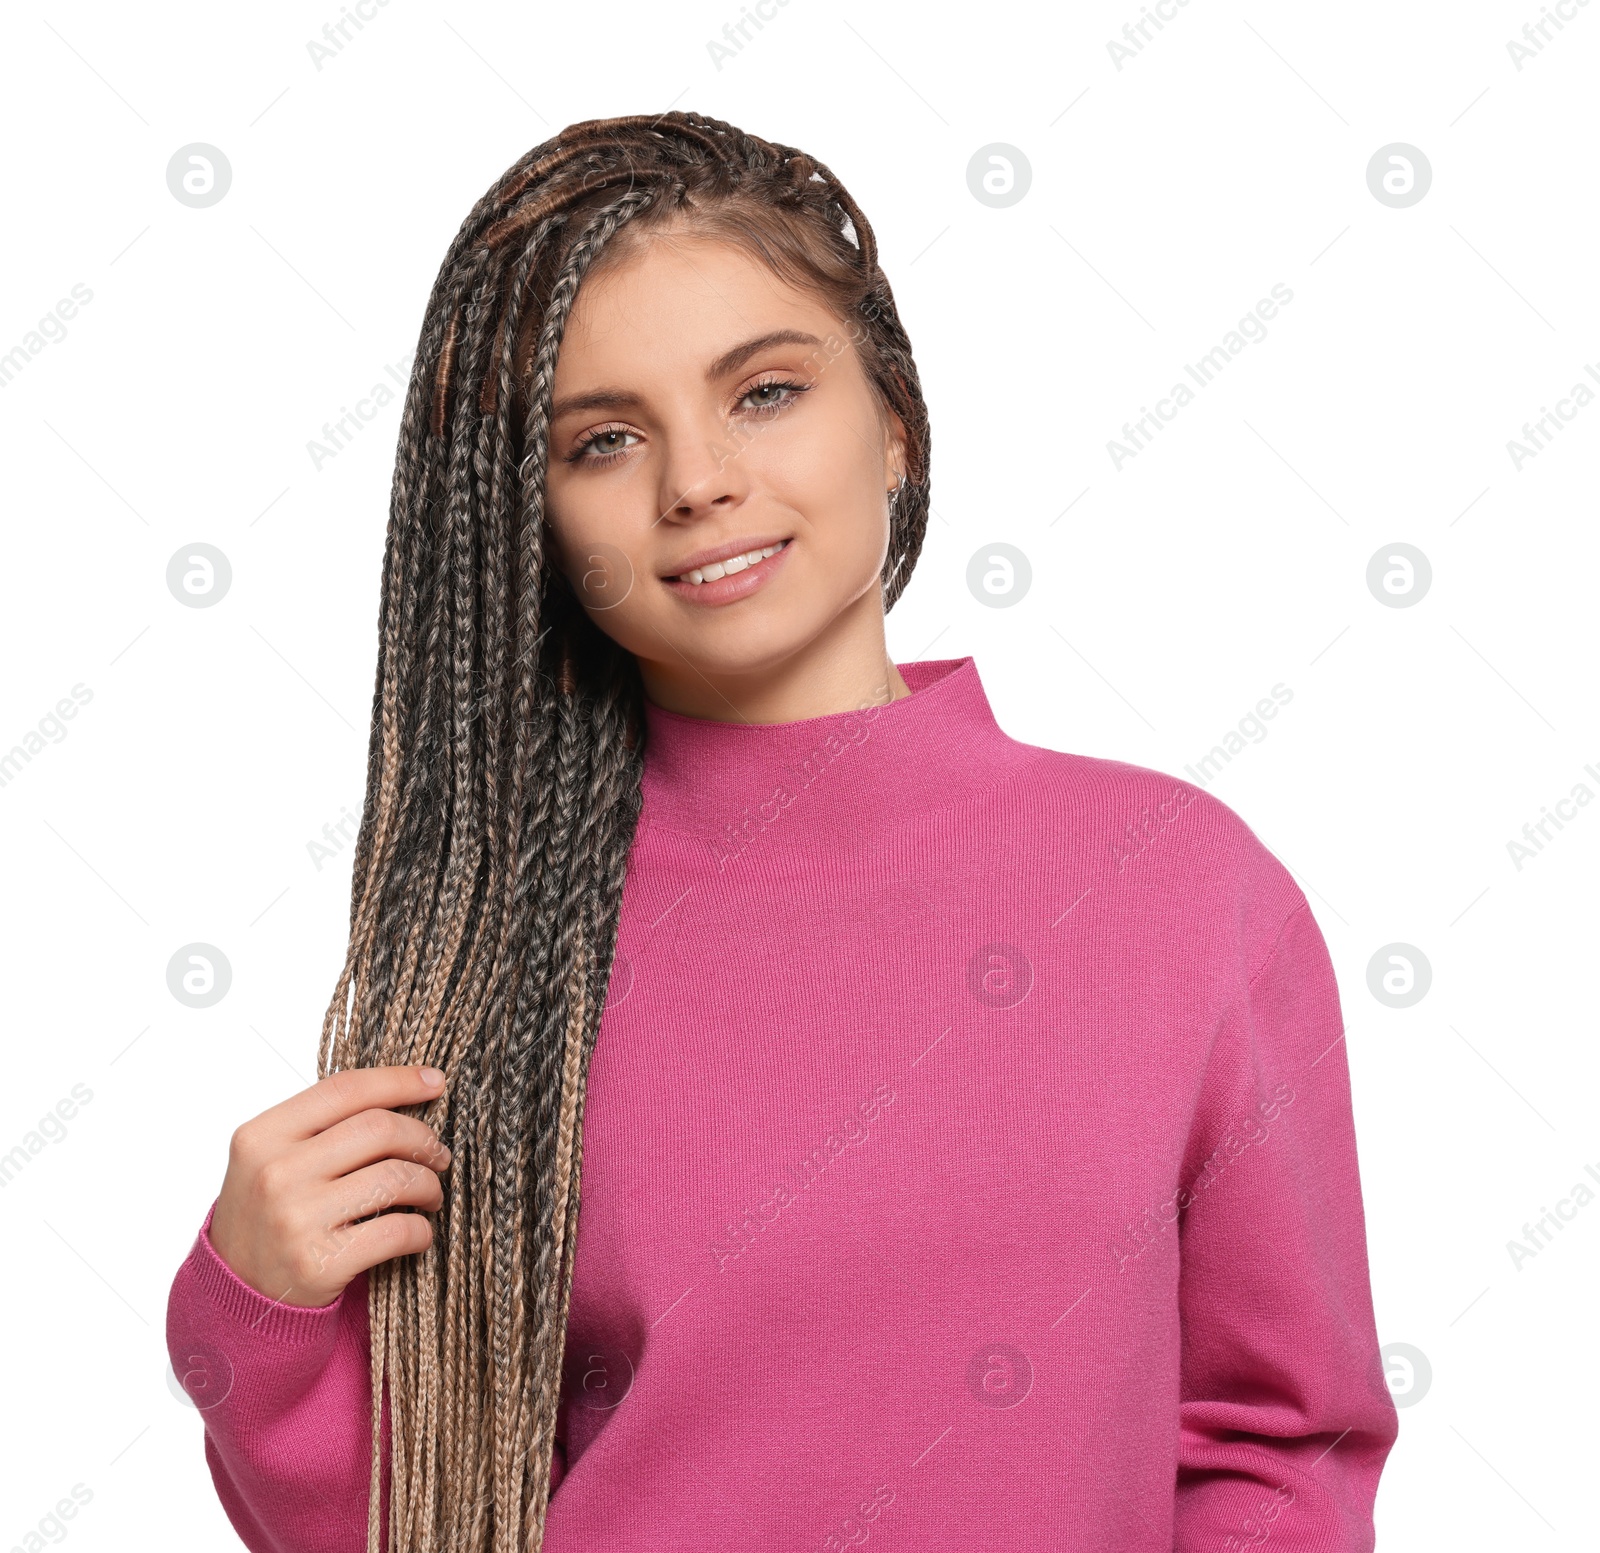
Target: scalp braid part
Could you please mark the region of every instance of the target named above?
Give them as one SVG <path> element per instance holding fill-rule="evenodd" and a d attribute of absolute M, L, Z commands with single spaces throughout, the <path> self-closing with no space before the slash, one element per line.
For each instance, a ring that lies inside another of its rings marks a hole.
<path fill-rule="evenodd" d="M 890 509 L 890 542 L 882 576 L 886 608 L 900 597 L 920 552 L 928 515 L 928 423 L 915 364 L 866 217 L 824 163 L 694 112 L 578 122 L 523 156 L 479 199 L 450 244 L 426 306 L 401 419 L 384 552 L 365 799 L 354 855 L 347 952 L 322 1026 L 319 1077 L 355 1066 L 429 1062 L 447 1072 L 445 1093 L 419 1111 L 453 1152 L 428 1250 L 374 1266 L 367 1279 L 372 1397 L 367 1550 L 394 1553 L 539 1553 L 544 1537 L 577 1234 L 587 1078 L 611 970 L 627 863 L 639 821 L 646 723 L 638 665 L 586 616 L 546 534 L 545 492 L 552 388 L 560 345 L 583 279 L 667 230 L 735 242 L 835 311 L 879 398 L 908 428 L 906 483 Z M 382 1519 L 379 1449 L 383 1399 L 389 1406 L 389 1506 Z"/>

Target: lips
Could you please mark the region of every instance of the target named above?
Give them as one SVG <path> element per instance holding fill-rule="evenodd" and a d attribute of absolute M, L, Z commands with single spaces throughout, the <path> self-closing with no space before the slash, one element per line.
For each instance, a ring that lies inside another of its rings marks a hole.
<path fill-rule="evenodd" d="M 740 542 L 741 548 L 725 545 L 713 551 L 700 553 L 666 580 L 685 582 L 698 586 L 728 575 L 734 575 L 781 551 L 789 543 L 786 539 L 750 545 Z"/>
<path fill-rule="evenodd" d="M 731 552 L 731 546 L 722 545 L 719 559 L 704 561 L 688 568 L 687 573 L 662 578 L 663 586 L 685 602 L 708 607 L 719 607 L 740 601 L 763 589 L 777 572 L 784 567 L 793 544 L 787 540 L 777 540 Z M 701 554 L 719 555 L 717 550 Z"/>

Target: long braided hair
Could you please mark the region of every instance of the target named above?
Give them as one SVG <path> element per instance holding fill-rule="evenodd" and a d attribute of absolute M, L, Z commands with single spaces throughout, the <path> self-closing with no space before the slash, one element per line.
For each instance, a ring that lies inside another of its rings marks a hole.
<path fill-rule="evenodd" d="M 832 306 L 882 406 L 891 406 L 906 426 L 908 474 L 893 506 L 882 580 L 886 608 L 899 599 L 920 551 L 927 518 L 928 424 L 917 373 L 868 222 L 832 173 L 815 159 L 692 112 L 579 122 L 525 154 L 477 202 L 448 250 L 428 302 L 402 416 L 385 550 L 366 794 L 354 860 L 348 953 L 322 1028 L 318 1076 L 357 1066 L 429 1062 L 448 1073 L 445 1093 L 422 1112 L 454 1154 L 428 1250 L 372 1267 L 368 1283 L 373 1401 L 368 1550 L 380 1548 L 380 1400 L 390 1398 L 390 1553 L 537 1553 L 543 1539 L 576 1235 L 585 1083 L 612 962 L 626 863 L 638 820 L 645 726 L 638 663 L 587 618 L 547 539 L 545 493 L 551 390 L 559 347 L 581 281 L 603 255 L 612 263 L 635 236 L 663 226 L 734 242 Z"/>

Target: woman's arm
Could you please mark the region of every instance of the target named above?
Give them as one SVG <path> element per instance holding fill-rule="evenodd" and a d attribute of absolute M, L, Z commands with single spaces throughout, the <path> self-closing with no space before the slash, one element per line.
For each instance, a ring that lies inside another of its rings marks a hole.
<path fill-rule="evenodd" d="M 172 1368 L 205 1422 L 207 1459 L 221 1501 L 245 1545 L 255 1553 L 366 1553 L 372 1454 L 367 1268 L 429 1247 L 448 1153 L 431 1127 L 399 1110 L 438 1098 L 446 1078 L 436 1070 L 405 1065 L 353 1069 L 330 1075 L 240 1126 L 233 1135 L 224 1183 L 169 1293 L 167 1335 Z M 388 1392 L 384 1392 L 380 1434 L 380 1487 L 387 1510 Z M 396 1206 L 422 1208 L 423 1213 L 381 1211 Z"/>
<path fill-rule="evenodd" d="M 1282 1553 L 1368 1553 L 1374 1543 L 1372 1512 L 1379 1475 L 1398 1430 L 1397 1412 L 1382 1375 L 1374 1320 L 1342 1018 L 1334 973 L 1322 935 L 1302 896 L 1217 1035 L 1200 1095 L 1182 1179 L 1191 1194 L 1181 1228 L 1182 1380 L 1174 1553 L 1227 1553 L 1265 1543 Z"/>
<path fill-rule="evenodd" d="M 172 1366 L 205 1424 L 205 1454 L 219 1498 L 235 1529 L 250 1553 L 365 1553 L 370 1462 L 370 1388 L 366 1273 L 358 1274 L 331 1304 L 308 1309 L 272 1301 L 239 1279 L 212 1247 L 209 1236 L 214 1204 L 170 1290 L 166 1333 Z M 388 1481 L 388 1410 L 385 1392 L 380 1451 L 386 1528 Z"/>
<path fill-rule="evenodd" d="M 366 1553 L 370 1469 L 370 1371 L 366 1273 L 359 1273 L 330 1305 L 308 1309 L 272 1301 L 239 1279 L 217 1253 L 209 1238 L 215 1202 L 170 1289 L 165 1336 L 174 1372 L 200 1413 L 205 1430 L 205 1455 L 220 1502 L 249 1553 Z M 388 1389 L 385 1383 L 380 1432 L 381 1550 L 387 1547 L 390 1432 Z M 566 1471 L 564 1439 L 558 1437 L 552 1461 L 552 1495 Z"/>

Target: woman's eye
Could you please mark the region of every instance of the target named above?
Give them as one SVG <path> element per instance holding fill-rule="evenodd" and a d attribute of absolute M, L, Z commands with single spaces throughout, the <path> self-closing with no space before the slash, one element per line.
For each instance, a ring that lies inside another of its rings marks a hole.
<path fill-rule="evenodd" d="M 593 467 L 604 467 L 619 460 L 640 437 L 622 426 L 601 429 L 588 435 L 567 458 L 568 463 L 586 463 Z M 808 391 L 811 385 L 782 380 L 775 380 L 755 385 L 740 396 L 740 405 L 750 401 L 749 410 L 758 415 L 773 415 L 782 411 L 801 394 Z"/>
<path fill-rule="evenodd" d="M 620 439 L 627 437 L 637 438 L 635 434 L 622 428 L 607 428 L 597 432 L 586 438 L 569 458 L 569 462 L 588 462 L 592 464 L 607 464 L 627 450 L 620 443 Z M 594 449 L 598 456 L 591 456 L 590 449 Z"/>
<path fill-rule="evenodd" d="M 771 381 L 755 385 L 742 396 L 741 400 L 757 400 L 751 407 L 758 411 L 777 409 L 786 406 L 793 398 L 806 391 L 809 386 L 785 381 Z M 774 396 L 762 398 L 763 394 Z M 776 397 L 780 392 L 784 397 Z"/>

